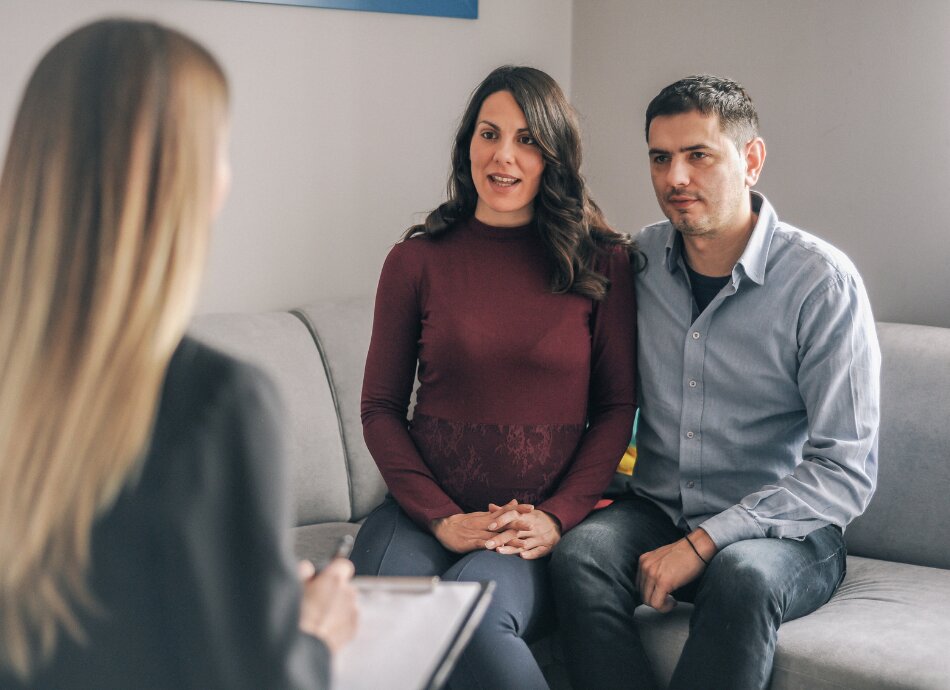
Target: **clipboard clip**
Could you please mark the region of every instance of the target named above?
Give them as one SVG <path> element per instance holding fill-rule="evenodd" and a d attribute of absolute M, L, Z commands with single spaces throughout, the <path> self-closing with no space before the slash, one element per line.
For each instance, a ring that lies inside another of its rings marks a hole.
<path fill-rule="evenodd" d="M 417 594 L 431 593 L 440 582 L 439 576 L 425 577 L 399 576 L 359 576 L 353 578 L 352 583 L 358 591 L 370 593 L 375 592 Z"/>

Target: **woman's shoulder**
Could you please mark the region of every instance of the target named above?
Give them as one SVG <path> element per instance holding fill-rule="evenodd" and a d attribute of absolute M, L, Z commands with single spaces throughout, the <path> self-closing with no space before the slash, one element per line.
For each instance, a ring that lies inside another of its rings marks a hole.
<path fill-rule="evenodd" d="M 398 273 L 406 276 L 417 277 L 423 273 L 427 264 L 433 261 L 440 262 L 440 257 L 444 257 L 446 251 L 451 252 L 453 247 L 460 236 L 456 231 L 457 226 L 453 226 L 435 235 L 421 232 L 402 239 L 391 247 L 384 263 L 384 273 Z"/>
<path fill-rule="evenodd" d="M 193 412 L 203 407 L 223 402 L 240 402 L 240 397 L 229 400 L 221 400 L 225 396 L 229 397 L 233 393 L 265 390 L 271 387 L 268 377 L 256 367 L 190 336 L 184 336 L 171 360 L 166 375 L 161 404 L 163 409 L 169 404 L 176 409 L 184 407 Z"/>
<path fill-rule="evenodd" d="M 598 251 L 595 261 L 597 270 L 608 276 L 612 273 L 633 271 L 637 261 L 637 251 L 634 244 L 613 242 L 602 236 L 593 238 Z"/>
<path fill-rule="evenodd" d="M 276 387 L 264 373 L 254 366 L 190 337 L 184 337 L 168 366 L 143 478 L 151 477 L 153 486 L 170 487 L 185 494 L 202 491 L 213 477 L 221 478 L 222 473 L 239 472 L 242 455 L 240 445 L 250 435 L 276 444 L 276 419 L 281 409 Z"/>

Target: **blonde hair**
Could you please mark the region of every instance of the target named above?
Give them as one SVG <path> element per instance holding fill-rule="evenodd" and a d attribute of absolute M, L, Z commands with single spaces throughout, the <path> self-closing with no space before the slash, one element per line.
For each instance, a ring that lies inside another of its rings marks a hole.
<path fill-rule="evenodd" d="M 227 84 L 222 71 L 209 52 L 178 32 L 147 22 L 108 20 L 87 25 L 62 39 L 41 60 L 28 84 L 15 122 L 0 183 L 0 663 L 25 680 L 53 653 L 62 630 L 81 642 L 80 612 L 99 610 L 87 582 L 93 523 L 137 474 L 149 436 L 167 365 L 184 331 L 199 286 L 208 241 L 216 163 L 227 112 Z"/>

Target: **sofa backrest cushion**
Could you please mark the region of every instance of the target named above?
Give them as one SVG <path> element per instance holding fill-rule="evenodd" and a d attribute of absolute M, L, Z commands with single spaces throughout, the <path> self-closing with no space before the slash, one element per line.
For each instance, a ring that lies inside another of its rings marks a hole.
<path fill-rule="evenodd" d="M 295 314 L 308 324 L 320 349 L 340 417 L 350 479 L 352 514 L 354 520 L 360 520 L 381 503 L 386 492 L 386 486 L 363 440 L 360 413 L 360 404 L 363 374 L 371 333 L 373 314 L 373 297 L 358 297 L 336 302 L 324 302 L 296 310 Z"/>
<path fill-rule="evenodd" d="M 334 400 L 317 347 L 307 326 L 294 314 L 274 312 L 259 314 L 231 314 L 201 315 L 194 319 L 189 330 L 191 335 L 223 351 L 260 367 L 276 384 L 284 406 L 285 447 L 293 464 L 292 476 L 298 526 L 331 521 L 347 521 L 351 519 L 347 467 Z"/>
<path fill-rule="evenodd" d="M 857 555 L 950 569 L 950 382 L 950 329 L 894 323 L 877 323 L 882 352 L 882 388 L 878 483 L 876 492 L 865 514 L 856 519 L 846 531 L 849 552 Z"/>

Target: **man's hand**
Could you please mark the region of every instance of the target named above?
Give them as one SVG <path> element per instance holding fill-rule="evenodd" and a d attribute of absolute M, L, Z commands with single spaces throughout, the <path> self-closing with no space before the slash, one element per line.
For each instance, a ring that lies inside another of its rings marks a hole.
<path fill-rule="evenodd" d="M 661 612 L 666 613 L 673 609 L 676 603 L 671 595 L 673 591 L 691 582 L 700 576 L 706 567 L 702 559 L 709 561 L 717 551 L 715 544 L 703 529 L 699 529 L 688 535 L 696 549 L 695 552 L 685 538 L 640 556 L 637 578 L 637 585 L 644 603 Z"/>
<path fill-rule="evenodd" d="M 333 653 L 340 651 L 355 635 L 357 624 L 357 600 L 356 591 L 351 582 L 354 570 L 352 563 L 348 559 L 336 558 L 317 575 L 311 561 L 300 561 L 298 568 L 298 573 L 303 585 L 299 626 L 302 631 L 321 639 Z"/>
<path fill-rule="evenodd" d="M 513 538 L 494 547 L 498 553 L 507 555 L 518 554 L 523 558 L 528 560 L 542 557 L 550 553 L 560 539 L 561 533 L 560 525 L 552 516 L 545 512 L 523 504 L 519 504 L 516 509 L 521 513 L 506 524 L 505 535 L 514 534 Z M 490 511 L 498 507 L 493 504 L 489 504 Z"/>
<path fill-rule="evenodd" d="M 444 547 L 452 552 L 462 554 L 484 548 L 493 549 L 505 544 L 516 536 L 517 530 L 505 528 L 525 510 L 513 500 L 504 506 L 491 506 L 489 511 L 462 513 L 435 520 L 429 524 L 433 534 Z M 528 510 L 534 508 L 527 505 Z"/>

